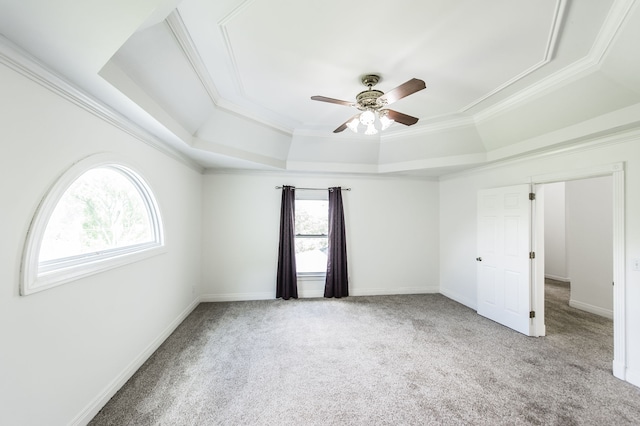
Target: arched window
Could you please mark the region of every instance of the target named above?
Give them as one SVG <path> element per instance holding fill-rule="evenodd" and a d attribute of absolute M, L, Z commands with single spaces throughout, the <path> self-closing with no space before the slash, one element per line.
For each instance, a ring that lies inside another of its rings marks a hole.
<path fill-rule="evenodd" d="M 26 295 L 108 269 L 132 262 L 157 253 L 163 246 L 163 236 L 160 216 L 156 202 L 148 186 L 140 176 L 129 167 L 104 154 L 87 158 L 71 167 L 53 186 L 38 208 L 30 229 L 26 244 L 22 268 L 21 294 Z"/>

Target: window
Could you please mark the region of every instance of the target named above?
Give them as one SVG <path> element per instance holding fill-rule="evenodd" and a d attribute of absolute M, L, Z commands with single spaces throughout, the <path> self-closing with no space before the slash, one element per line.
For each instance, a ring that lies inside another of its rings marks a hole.
<path fill-rule="evenodd" d="M 296 199 L 295 210 L 295 229 L 296 267 L 298 275 L 317 275 L 326 273 L 327 259 L 328 235 L 328 200 L 324 199 Z"/>
<path fill-rule="evenodd" d="M 132 262 L 156 253 L 163 245 L 163 239 L 160 218 L 157 206 L 149 188 L 139 175 L 130 168 L 103 155 L 98 155 L 81 161 L 66 172 L 52 188 L 39 207 L 30 230 L 23 260 L 21 294 L 26 295 L 104 270 Z"/>

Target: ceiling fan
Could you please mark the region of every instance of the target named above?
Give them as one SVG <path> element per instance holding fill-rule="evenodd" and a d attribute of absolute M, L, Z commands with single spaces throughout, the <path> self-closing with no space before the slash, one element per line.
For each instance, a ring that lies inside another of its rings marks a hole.
<path fill-rule="evenodd" d="M 388 128 L 394 121 L 409 126 L 415 124 L 419 119 L 393 110 L 390 110 L 385 107 L 403 98 L 426 88 L 426 83 L 422 80 L 414 78 L 406 82 L 386 93 L 373 88 L 380 80 L 380 75 L 366 75 L 361 78 L 361 83 L 369 88 L 361 92 L 356 97 L 356 102 L 350 102 L 322 96 L 311 96 L 312 100 L 338 104 L 357 108 L 360 112 L 348 120 L 333 131 L 335 133 L 339 133 L 348 128 L 357 133 L 358 126 L 360 123 L 368 127 L 365 132 L 366 135 L 371 135 L 379 133 L 375 126 L 377 117 L 380 124 L 380 131 Z"/>

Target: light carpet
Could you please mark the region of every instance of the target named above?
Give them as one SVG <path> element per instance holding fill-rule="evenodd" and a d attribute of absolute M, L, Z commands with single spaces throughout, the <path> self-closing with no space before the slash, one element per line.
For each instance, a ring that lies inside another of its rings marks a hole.
<path fill-rule="evenodd" d="M 477 315 L 474 311 L 439 294 L 359 297 L 340 299 L 319 299 L 279 300 L 201 304 L 191 314 L 89 424 L 97 425 L 526 425 L 640 425 L 640 389 L 613 377 L 611 370 L 613 351 L 611 320 L 568 307 L 568 287 L 560 283 L 548 283 L 546 305 L 547 337 L 529 338 Z"/>

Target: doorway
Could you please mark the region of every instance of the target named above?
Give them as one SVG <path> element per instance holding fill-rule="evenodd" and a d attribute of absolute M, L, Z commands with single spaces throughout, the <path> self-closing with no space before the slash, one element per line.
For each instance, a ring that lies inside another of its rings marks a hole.
<path fill-rule="evenodd" d="M 624 314 L 625 308 L 624 241 L 624 163 L 618 163 L 610 165 L 582 170 L 571 171 L 532 177 L 531 181 L 536 193 L 540 193 L 542 197 L 535 207 L 534 234 L 534 248 L 543 255 L 538 258 L 544 259 L 544 185 L 559 182 L 567 182 L 606 176 L 610 177 L 612 213 L 611 218 L 612 244 L 611 269 L 613 273 L 613 280 L 612 305 L 612 312 L 614 331 L 613 375 L 625 381 L 626 360 L 625 355 L 625 331 L 626 327 Z M 544 290 L 545 262 L 538 261 L 535 266 L 532 290 L 532 304 L 537 312 L 544 313 Z M 539 335 L 545 335 L 543 314 L 535 318 L 536 326 L 540 331 Z M 570 260 L 567 272 L 576 270 L 576 268 L 571 269 Z"/>
<path fill-rule="evenodd" d="M 613 320 L 613 258 L 612 179 L 610 175 L 600 177 L 563 182 L 544 184 L 544 199 L 545 279 L 570 284 L 569 306 Z"/>

